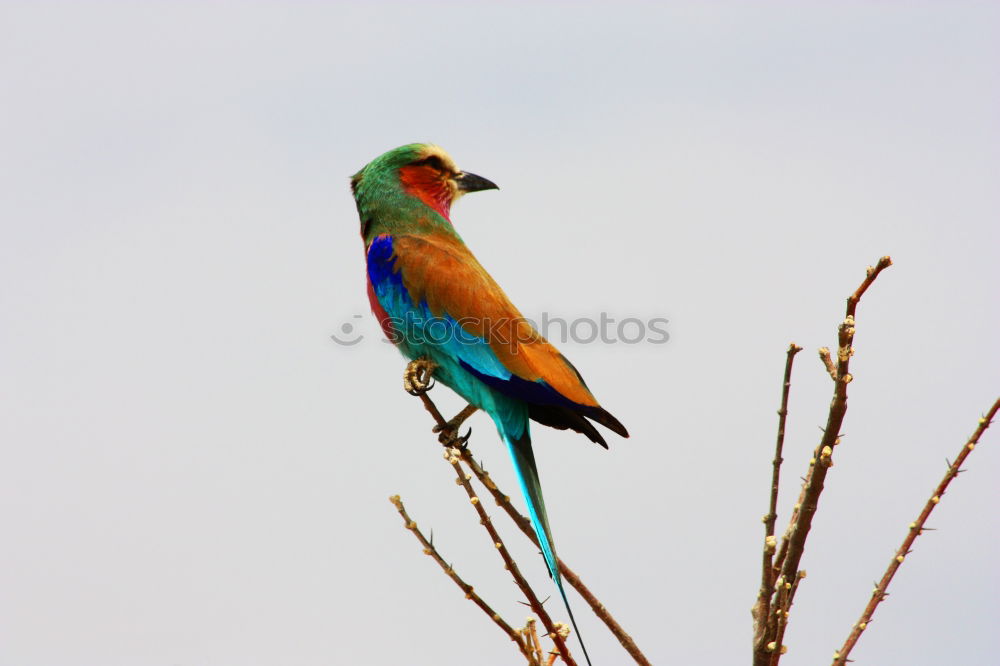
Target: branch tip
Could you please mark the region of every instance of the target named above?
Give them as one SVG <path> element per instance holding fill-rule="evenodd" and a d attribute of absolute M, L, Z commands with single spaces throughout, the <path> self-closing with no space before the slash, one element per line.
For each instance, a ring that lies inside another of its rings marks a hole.
<path fill-rule="evenodd" d="M 839 666 L 850 661 L 848 657 L 864 630 L 871 621 L 876 608 L 889 596 L 888 588 L 896 572 L 904 561 L 906 556 L 912 552 L 912 547 L 917 537 L 925 531 L 934 529 L 926 526 L 926 522 L 944 494 L 952 480 L 958 476 L 957 472 L 992 421 L 1000 407 L 1000 399 L 997 399 L 985 417 L 979 419 L 977 428 L 971 437 L 962 447 L 958 456 L 951 464 L 916 520 L 909 524 L 906 537 L 886 569 L 880 581 L 875 584 L 872 595 L 861 616 L 835 657 L 833 662 L 834 666 Z"/>
<path fill-rule="evenodd" d="M 818 349 L 818 355 L 833 383 L 833 395 L 821 441 L 814 451 L 801 492 L 793 511 L 775 562 L 771 561 L 771 554 L 766 552 L 763 557 L 762 585 L 755 608 L 754 666 L 776 666 L 784 651 L 783 638 L 787 625 L 787 620 L 799 583 L 806 575 L 798 568 L 829 469 L 833 466 L 832 453 L 839 440 L 839 434 L 847 409 L 847 388 L 853 379 L 849 371 L 850 362 L 855 353 L 853 342 L 856 331 L 856 309 L 860 299 L 882 270 L 892 264 L 886 255 L 866 269 L 866 277 L 847 299 L 845 315 L 837 327 L 838 342 L 836 364 L 828 347 Z M 793 344 L 789 349 L 789 361 L 786 365 L 785 387 L 788 385 Z M 772 497 L 777 497 L 777 466 L 773 474 Z M 776 579 L 781 582 L 774 591 L 770 591 L 767 582 Z M 784 414 L 779 425 L 779 446 L 783 434 Z M 776 513 L 773 507 L 768 516 Z"/>

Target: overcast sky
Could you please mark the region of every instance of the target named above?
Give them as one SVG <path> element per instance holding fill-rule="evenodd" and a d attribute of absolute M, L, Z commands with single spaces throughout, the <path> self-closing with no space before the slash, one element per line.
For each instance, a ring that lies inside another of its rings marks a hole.
<path fill-rule="evenodd" d="M 535 445 L 559 553 L 593 588 L 655 664 L 747 664 L 784 353 L 790 340 L 804 346 L 795 371 L 779 523 L 783 527 L 826 414 L 831 388 L 815 349 L 833 344 L 845 297 L 883 253 L 895 259 L 859 306 L 850 412 L 802 565 L 807 570 L 786 635 L 788 665 L 829 663 L 926 498 L 1000 388 L 1000 122 L 1000 7 L 993 3 L 224 3 L 30 3 L 0 5 L 0 390 L 0 664 L 13 666 L 506 665 L 519 663 L 517 651 L 422 554 L 386 498 L 397 492 L 457 571 L 514 624 L 528 614 L 442 458 L 424 408 L 400 389 L 404 359 L 380 338 L 366 301 L 361 244 L 347 177 L 376 155 L 406 142 L 433 141 L 502 189 L 468 196 L 453 209 L 453 220 L 471 248 L 528 317 L 669 319 L 667 344 L 558 343 L 602 402 L 633 434 L 605 451 L 578 435 L 536 427 Z M 855 653 L 858 664 L 995 664 L 1000 647 L 1000 432 L 990 431 L 940 505 Z M 488 418 L 476 415 L 471 445 L 507 492 L 516 495 L 509 462 Z M 595 665 L 625 664 L 625 653 L 571 592 Z M 542 594 L 553 593 L 540 556 L 508 528 L 510 546 Z M 450 413 L 463 405 L 441 386 L 431 396 Z"/>

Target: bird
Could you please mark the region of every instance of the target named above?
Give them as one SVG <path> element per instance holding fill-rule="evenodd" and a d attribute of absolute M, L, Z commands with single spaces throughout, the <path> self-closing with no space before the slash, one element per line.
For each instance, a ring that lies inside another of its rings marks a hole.
<path fill-rule="evenodd" d="M 607 449 L 607 442 L 592 421 L 624 437 L 630 436 L 623 424 L 600 405 L 576 368 L 526 320 L 465 244 L 451 221 L 451 206 L 466 193 L 500 189 L 491 180 L 460 169 L 443 148 L 424 142 L 397 147 L 372 160 L 350 179 L 359 217 L 367 267 L 367 290 L 371 308 L 385 334 L 410 362 L 403 384 L 412 392 L 426 387 L 431 374 L 471 405 L 447 425 L 445 436 L 462 445 L 467 438 L 454 437 L 462 420 L 478 408 L 489 415 L 509 452 L 546 567 L 564 603 L 588 664 L 589 659 L 565 592 L 532 445 L 529 421 L 558 429 L 577 431 Z"/>

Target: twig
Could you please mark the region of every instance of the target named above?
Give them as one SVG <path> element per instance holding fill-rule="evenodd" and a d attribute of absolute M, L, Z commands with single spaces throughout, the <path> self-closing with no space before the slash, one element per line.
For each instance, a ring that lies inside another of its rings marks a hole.
<path fill-rule="evenodd" d="M 765 652 L 768 656 L 768 662 L 770 666 L 777 666 L 781 656 L 787 652 L 787 647 L 783 642 L 783 637 L 787 628 L 787 623 L 793 598 L 797 590 L 798 584 L 805 575 L 805 571 L 798 571 L 795 580 L 790 582 L 782 578 L 778 578 L 778 599 L 774 611 L 774 618 L 776 622 L 776 629 L 774 640 L 764 645 Z"/>
<path fill-rule="evenodd" d="M 637 664 L 641 666 L 650 666 L 650 663 L 630 636 L 583 582 L 580 577 L 559 558 L 558 564 L 564 578 L 581 596 L 588 604 L 597 617 L 601 619 Z M 511 502 L 509 497 L 502 492 L 484 469 L 476 461 L 467 446 L 462 452 L 462 460 L 476 476 L 479 481 L 492 494 L 497 505 L 501 507 L 524 534 L 537 547 L 539 546 L 536 535 L 529 519 L 518 512 Z"/>
<path fill-rule="evenodd" d="M 565 643 L 564 628 L 556 626 L 528 583 L 519 570 L 517 564 L 506 548 L 470 483 L 471 477 L 465 473 L 460 463 L 461 449 L 450 448 L 445 451 L 446 460 L 451 464 L 457 475 L 456 482 L 464 488 L 492 542 L 504 561 L 505 567 L 511 574 L 524 595 L 533 611 L 537 614 L 563 660 L 569 666 L 576 666 L 576 662 L 572 658 Z"/>
<path fill-rule="evenodd" d="M 786 363 L 784 372 L 781 405 L 778 412 L 779 420 L 775 450 L 775 456 L 772 462 L 773 467 L 769 508 L 769 512 L 765 521 L 766 536 L 773 536 L 775 532 L 776 514 L 779 490 L 780 468 L 783 461 L 782 455 L 789 401 L 791 374 L 795 355 L 803 349 L 803 348 L 791 342 L 786 354 Z"/>
<path fill-rule="evenodd" d="M 795 355 L 803 349 L 794 343 L 790 343 L 786 356 L 782 388 L 781 404 L 778 412 L 779 418 L 774 457 L 772 464 L 771 488 L 768 514 L 764 516 L 765 538 L 762 559 L 761 585 L 754 610 L 755 630 L 755 652 L 759 653 L 766 648 L 764 640 L 771 607 L 770 602 L 775 582 L 774 578 L 773 557 L 776 549 L 775 528 L 781 465 L 783 461 L 782 455 L 789 399 L 792 368 Z"/>
<path fill-rule="evenodd" d="M 885 598 L 890 583 L 911 549 L 916 539 L 924 530 L 924 524 L 944 494 L 952 480 L 958 476 L 962 464 L 977 444 L 981 436 L 991 424 L 1000 407 L 1000 399 L 996 400 L 985 416 L 979 419 L 978 427 L 970 438 L 963 446 L 961 451 L 927 501 L 916 521 L 910 524 L 908 533 L 873 592 L 870 600 L 843 645 L 834 655 L 833 666 L 842 666 L 847 663 L 849 654 L 870 622 L 877 607 Z"/>
<path fill-rule="evenodd" d="M 558 564 L 565 580 L 583 597 L 597 617 L 601 619 L 636 663 L 642 666 L 650 666 L 650 663 L 630 636 L 583 582 L 581 578 L 559 558 Z M 534 530 L 528 518 L 521 515 L 513 506 L 508 496 L 501 492 L 489 476 L 475 460 L 467 446 L 459 449 L 461 458 L 493 496 L 498 506 L 502 508 L 534 545 L 539 546 Z M 448 423 L 429 396 L 424 392 L 417 395 L 438 426 L 444 426 Z"/>
<path fill-rule="evenodd" d="M 558 561 L 563 577 L 583 598 L 597 617 L 601 619 L 632 659 L 641 666 L 650 666 L 649 661 L 629 635 L 601 602 L 572 569 L 560 558 Z M 476 462 L 467 446 L 459 449 L 462 460 L 492 495 L 498 506 L 502 508 L 534 545 L 538 548 L 538 538 L 528 519 L 520 514 L 511 502 L 509 496 L 503 494 L 484 469 Z M 429 396 L 425 392 L 418 395 L 425 408 L 438 426 L 444 426 L 448 423 Z"/>
<path fill-rule="evenodd" d="M 426 392 L 422 392 L 417 395 L 421 400 L 425 408 L 431 415 L 439 427 L 447 427 L 447 422 L 441 414 L 434 403 L 427 394 Z"/>
<path fill-rule="evenodd" d="M 855 331 L 855 317 L 857 305 L 864 294 L 881 272 L 892 264 L 889 256 L 883 256 L 874 267 L 869 266 L 865 278 L 859 286 L 847 299 L 845 318 L 838 328 L 838 345 L 833 397 L 828 414 L 827 422 L 819 445 L 815 451 L 797 509 L 793 514 L 783 549 L 779 580 L 796 583 L 800 575 L 799 566 L 813 518 L 816 513 L 828 470 L 833 464 L 832 456 L 834 449 L 840 442 L 840 431 L 847 409 L 847 386 L 853 379 L 849 371 L 850 360 L 854 353 L 853 342 Z M 776 617 L 778 610 L 782 611 L 784 623 L 798 587 L 793 583 L 786 598 L 770 615 L 763 642 L 765 648 L 770 647 L 770 657 L 754 652 L 754 666 L 769 663 L 773 666 L 777 663 L 785 649 L 778 637 L 779 631 L 783 632 Z"/>
<path fill-rule="evenodd" d="M 466 598 L 472 601 L 489 616 L 494 623 L 516 643 L 520 651 L 528 660 L 529 665 L 538 664 L 526 642 L 522 637 L 519 632 L 514 629 L 475 592 L 473 586 L 465 582 L 441 556 L 434 545 L 426 538 L 408 514 L 399 495 L 394 495 L 389 498 L 403 519 L 405 527 L 412 532 L 423 547 L 423 552 L 431 557 L 465 594 Z"/>
<path fill-rule="evenodd" d="M 829 348 L 825 347 L 821 347 L 818 351 L 818 354 L 832 380 L 837 381 L 837 369 L 832 360 Z"/>
<path fill-rule="evenodd" d="M 536 618 L 532 617 L 528 617 L 526 623 L 525 628 L 521 630 L 526 642 L 530 645 L 536 663 L 541 666 L 544 658 L 540 639 L 537 632 Z"/>
<path fill-rule="evenodd" d="M 812 467 L 810 465 L 810 470 L 802 481 L 800 488 L 800 494 L 796 502 L 793 506 L 788 525 L 783 535 L 780 547 L 774 561 L 773 568 L 777 573 L 782 568 L 788 549 L 791 533 L 798 519 L 800 509 L 805 499 L 805 495 L 808 485 Z"/>
<path fill-rule="evenodd" d="M 834 386 L 834 394 L 823 435 L 814 455 L 813 463 L 799 511 L 798 518 L 791 533 L 788 550 L 781 572 L 786 580 L 792 580 L 796 574 L 813 517 L 818 507 L 818 501 L 823 489 L 827 472 L 832 465 L 832 452 L 840 440 L 839 434 L 847 409 L 847 386 L 853 379 L 849 371 L 850 359 L 854 353 L 852 345 L 855 332 L 855 316 L 857 304 L 862 296 L 882 270 L 891 265 L 891 259 L 887 256 L 881 258 L 875 267 L 869 267 L 865 280 L 847 300 L 846 315 L 838 330 L 838 342 L 837 379 Z"/>
<path fill-rule="evenodd" d="M 788 613 L 787 609 L 790 605 L 790 583 L 787 588 L 785 581 L 779 577 L 777 583 L 774 606 L 773 619 L 769 618 L 775 626 L 773 640 L 763 646 L 767 665 L 775 664 L 785 652 L 786 648 L 782 641 L 787 623 Z"/>

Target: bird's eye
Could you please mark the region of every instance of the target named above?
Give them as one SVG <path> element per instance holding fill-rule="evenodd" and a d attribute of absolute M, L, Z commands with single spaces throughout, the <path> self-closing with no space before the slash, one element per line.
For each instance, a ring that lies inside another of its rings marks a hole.
<path fill-rule="evenodd" d="M 416 166 L 429 166 L 439 171 L 444 172 L 449 171 L 439 156 L 433 155 L 412 163 Z"/>

